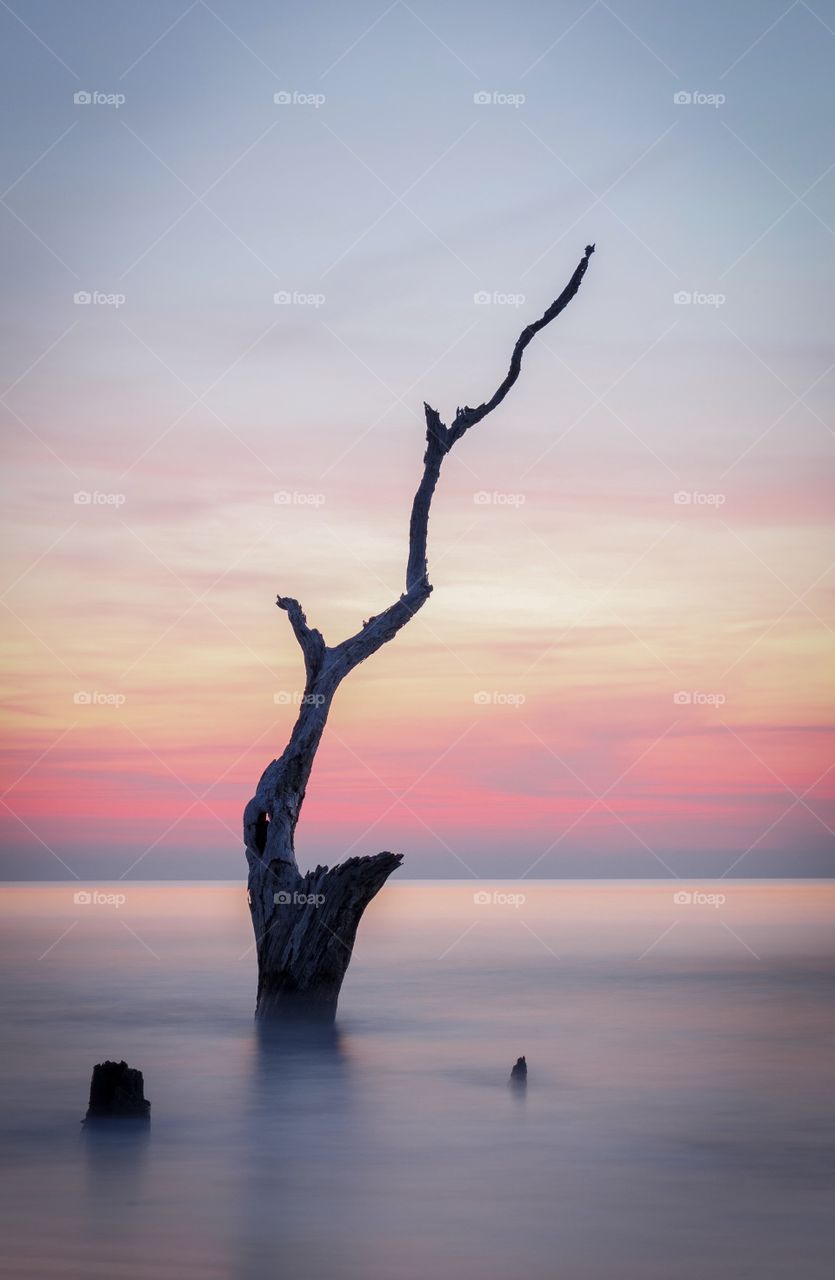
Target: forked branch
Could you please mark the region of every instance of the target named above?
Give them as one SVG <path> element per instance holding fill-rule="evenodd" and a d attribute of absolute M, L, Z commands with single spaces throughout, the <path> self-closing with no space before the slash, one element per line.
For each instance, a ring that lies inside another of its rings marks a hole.
<path fill-rule="evenodd" d="M 292 626 L 304 654 L 307 673 L 310 680 L 311 668 L 325 659 L 334 667 L 337 683 L 396 634 L 426 602 L 432 589 L 428 576 L 427 547 L 429 517 L 432 501 L 444 458 L 462 436 L 501 404 L 520 376 L 524 351 L 535 336 L 558 316 L 578 292 L 595 246 L 590 244 L 565 288 L 539 319 L 523 329 L 514 346 L 507 375 L 489 400 L 476 407 L 458 408 L 451 426 L 445 425 L 436 410 L 425 402 L 426 442 L 422 476 L 412 504 L 409 531 L 409 543 L 404 594 L 383 612 L 371 618 L 361 629 L 332 649 L 326 647 L 320 632 L 309 629 L 298 601 L 279 597 L 278 604 L 288 612 Z"/>
<path fill-rule="evenodd" d="M 308 626 L 305 614 L 298 601 L 290 597 L 278 596 L 276 602 L 278 607 L 286 611 L 295 635 L 303 652 L 308 683 L 314 678 L 320 669 L 326 653 L 326 646 L 321 632 Z"/>

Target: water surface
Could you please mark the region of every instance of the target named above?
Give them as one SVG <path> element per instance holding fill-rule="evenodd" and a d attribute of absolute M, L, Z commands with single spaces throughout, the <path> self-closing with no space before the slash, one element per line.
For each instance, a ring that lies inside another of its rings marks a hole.
<path fill-rule="evenodd" d="M 0 893 L 5 990 L 3 1257 L 0 1274 L 18 1278 L 53 1277 L 345 1280 L 699 1280 L 829 1280 L 833 1272 L 835 886 L 830 883 L 409 883 L 389 884 L 366 915 L 344 989 L 336 1035 L 316 1042 L 259 1038 L 253 1025 L 254 957 L 245 896 L 240 886 L 119 884 L 88 887 L 126 896 L 123 904 L 73 902 L 76 886 L 9 886 Z M 149 1132 L 90 1136 L 80 1130 L 92 1065 L 109 1056 L 142 1068 L 153 1110 Z M 523 1052 L 531 1070 L 525 1094 L 508 1089 L 509 1068 Z"/>

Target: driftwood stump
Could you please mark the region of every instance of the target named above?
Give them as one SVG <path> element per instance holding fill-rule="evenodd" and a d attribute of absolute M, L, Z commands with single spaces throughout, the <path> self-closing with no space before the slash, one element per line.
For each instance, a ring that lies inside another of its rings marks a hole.
<path fill-rule="evenodd" d="M 527 1083 L 527 1065 L 525 1055 L 518 1058 L 512 1069 L 510 1077 L 510 1083 L 517 1087 L 524 1087 Z"/>
<path fill-rule="evenodd" d="M 84 1123 L 121 1119 L 150 1121 L 150 1101 L 145 1098 L 143 1073 L 139 1069 L 130 1068 L 125 1061 L 113 1062 L 109 1060 L 94 1066 L 90 1088 L 89 1103 Z"/>
<path fill-rule="evenodd" d="M 258 987 L 256 1016 L 264 1021 L 280 1018 L 333 1021 L 344 976 L 350 961 L 357 929 L 364 910 L 402 860 L 402 855 L 385 852 L 373 856 L 352 858 L 331 868 L 320 866 L 303 876 L 288 862 L 277 863 L 273 872 L 256 859 L 250 873 L 250 906 L 256 930 L 256 947 L 258 958 Z"/>

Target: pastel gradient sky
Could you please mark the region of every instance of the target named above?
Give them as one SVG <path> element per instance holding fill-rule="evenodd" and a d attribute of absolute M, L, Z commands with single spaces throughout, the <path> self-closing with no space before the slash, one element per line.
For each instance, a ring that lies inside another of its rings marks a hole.
<path fill-rule="evenodd" d="M 301 660 L 275 593 L 295 594 L 328 639 L 338 640 L 401 592 L 407 515 L 422 459 L 424 397 L 446 417 L 495 390 L 517 334 L 562 288 L 590 239 L 598 246 L 580 296 L 529 350 L 522 380 L 506 403 L 459 445 L 442 475 L 429 537 L 433 598 L 412 625 L 341 688 L 296 840 L 302 865 L 386 849 L 404 851 L 409 876 L 832 875 L 832 683 L 833 563 L 832 462 L 835 5 L 777 0 L 588 0 L 281 4 L 224 0 L 11 0 L 0 9 L 4 101 L 2 418 L 6 437 L 4 868 L 10 878 L 242 877 L 240 814 L 264 765 L 284 747 L 302 680 Z M 77 92 L 124 95 L 124 103 L 74 103 Z M 125 296 L 123 304 L 73 301 L 79 291 Z M 78 492 L 117 498 L 76 503 Z"/>

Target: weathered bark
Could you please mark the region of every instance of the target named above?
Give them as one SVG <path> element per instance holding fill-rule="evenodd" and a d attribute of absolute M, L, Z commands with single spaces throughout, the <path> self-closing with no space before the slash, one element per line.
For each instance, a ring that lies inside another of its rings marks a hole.
<path fill-rule="evenodd" d="M 337 688 L 352 670 L 394 637 L 426 602 L 432 590 L 428 575 L 427 546 L 430 507 L 445 456 L 463 435 L 501 403 L 520 375 L 523 353 L 533 337 L 566 307 L 580 288 L 594 245 L 588 245 L 567 286 L 539 320 L 524 328 L 514 347 L 507 375 L 489 400 L 476 407 L 458 408 L 450 426 L 444 424 L 437 411 L 425 403 L 426 434 L 423 473 L 412 504 L 404 593 L 381 613 L 368 619 L 356 633 L 334 646 L 327 645 L 320 631 L 309 626 L 299 601 L 279 595 L 276 605 L 286 612 L 303 655 L 306 677 L 304 694 L 290 740 L 283 754 L 266 768 L 244 813 L 244 838 L 249 869 L 249 902 L 255 935 L 259 974 L 256 1016 L 264 1020 L 282 1016 L 307 1016 L 332 1021 L 360 918 L 368 904 L 402 860 L 401 854 L 382 853 L 300 875 L 295 854 L 294 837 L 314 759 Z"/>
<path fill-rule="evenodd" d="M 303 876 L 285 861 L 276 869 L 273 914 L 259 947 L 258 1015 L 264 1019 L 276 1015 L 333 1020 L 340 990 L 350 959 L 358 924 L 367 905 L 401 862 L 402 855 L 385 852 L 373 856 L 352 858 L 330 869 L 320 866 Z"/>

